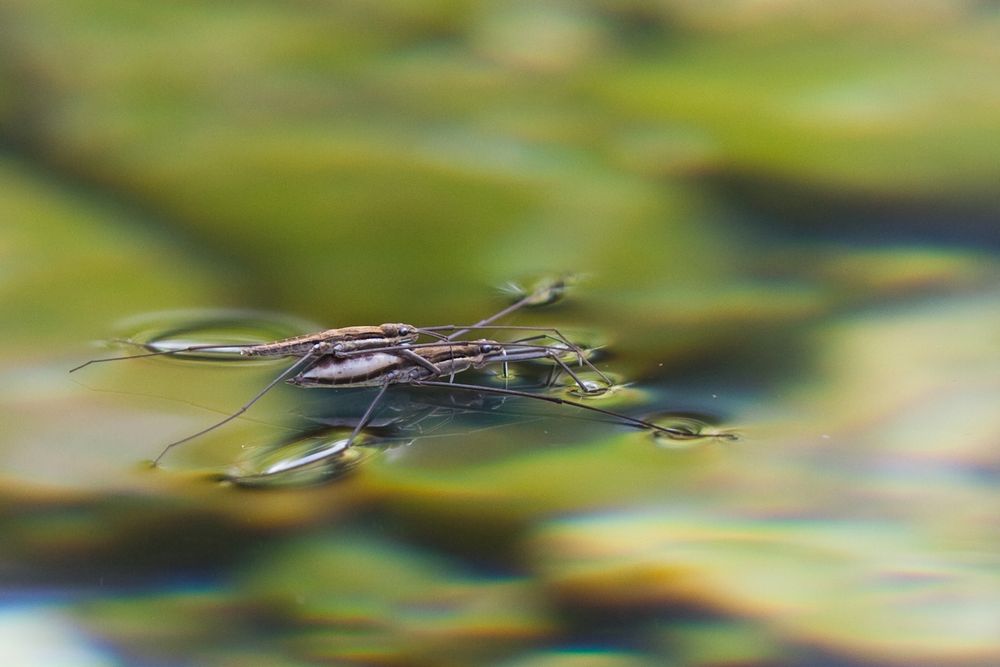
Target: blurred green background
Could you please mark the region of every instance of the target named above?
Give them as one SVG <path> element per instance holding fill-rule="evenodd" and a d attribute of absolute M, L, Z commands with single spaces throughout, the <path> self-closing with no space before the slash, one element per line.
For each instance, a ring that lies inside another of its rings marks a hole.
<path fill-rule="evenodd" d="M 1000 661 L 1000 589 L 996 529 L 997 267 L 1000 228 L 1000 5 L 989 0 L 496 2 L 465 1 L 124 2 L 120 0 L 0 0 L 0 416 L 0 637 L 8 664 L 152 665 L 302 664 L 577 666 L 632 665 L 992 665 Z M 213 442 L 180 452 L 173 470 L 144 470 L 161 445 L 236 407 L 274 368 L 230 372 L 140 363 L 65 374 L 122 331 L 123 319 L 177 309 L 256 309 L 328 326 L 400 321 L 426 325 L 475 321 L 505 304 L 496 286 L 566 272 L 585 275 L 563 304 L 518 319 L 582 332 L 607 346 L 603 366 L 631 385 L 619 408 L 657 413 L 677 405 L 716 416 L 745 440 L 664 451 L 641 434 L 564 423 L 550 410 L 542 422 L 458 433 L 461 444 L 380 457 L 340 484 L 265 492 L 240 491 L 205 479 L 305 399 L 285 390 Z"/>

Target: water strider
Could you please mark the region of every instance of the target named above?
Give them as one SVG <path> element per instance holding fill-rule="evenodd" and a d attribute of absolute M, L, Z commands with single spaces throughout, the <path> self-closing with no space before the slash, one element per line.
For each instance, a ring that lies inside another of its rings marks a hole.
<path fill-rule="evenodd" d="M 702 437 L 732 438 L 726 434 L 701 434 L 682 429 L 667 427 L 570 399 L 511 389 L 453 382 L 455 374 L 468 370 L 481 368 L 490 363 L 511 363 L 536 359 L 549 359 L 572 378 L 583 394 L 597 394 L 591 385 L 580 378 L 561 357 L 573 353 L 569 348 L 481 340 L 469 342 L 460 341 L 368 350 L 356 350 L 340 356 L 327 354 L 313 361 L 308 368 L 300 369 L 301 360 L 272 381 L 242 408 L 224 419 L 196 433 L 167 445 L 153 462 L 157 464 L 170 449 L 215 429 L 239 416 L 267 391 L 283 379 L 294 385 L 305 388 L 326 387 L 346 388 L 379 387 L 378 391 L 346 440 L 328 449 L 324 456 L 316 453 L 297 462 L 290 469 L 305 466 L 323 458 L 338 455 L 348 448 L 368 422 L 388 389 L 391 385 L 432 386 L 474 391 L 499 395 L 529 398 L 589 411 L 611 417 L 622 424 L 650 431 L 655 435 L 675 439 L 690 439 Z"/>
<path fill-rule="evenodd" d="M 365 349 L 388 348 L 417 341 L 421 334 L 440 340 L 451 340 L 474 329 L 510 329 L 546 332 L 564 344 L 574 347 L 557 329 L 541 327 L 487 325 L 526 306 L 546 305 L 561 299 L 570 279 L 562 276 L 549 280 L 543 280 L 530 292 L 522 292 L 516 301 L 498 312 L 471 325 L 442 325 L 420 328 L 404 323 L 388 323 L 372 326 L 353 326 L 329 329 L 319 332 L 291 337 L 260 344 L 200 344 L 171 349 L 152 349 L 144 353 L 107 357 L 89 360 L 69 370 L 72 373 L 96 363 L 156 356 L 181 355 L 185 353 L 208 351 L 238 351 L 240 356 L 248 358 L 317 357 L 327 354 L 339 355 Z M 445 336 L 437 331 L 451 331 L 451 335 Z M 522 289 L 514 285 L 513 289 Z"/>
<path fill-rule="evenodd" d="M 503 395 L 531 398 L 562 405 L 567 405 L 612 417 L 624 424 L 679 438 L 693 437 L 691 432 L 663 426 L 570 399 L 504 388 L 456 383 L 452 379 L 456 373 L 481 368 L 490 363 L 522 361 L 545 358 L 550 359 L 571 376 L 584 393 L 593 393 L 589 386 L 560 358 L 568 350 L 545 346 L 503 343 L 484 339 L 476 341 L 403 349 L 408 355 L 382 351 L 361 353 L 344 358 L 328 356 L 288 380 L 292 384 L 305 388 L 324 387 L 379 387 L 379 391 L 347 440 L 348 445 L 367 422 L 388 387 L 394 384 L 406 384 L 414 386 L 437 386 L 472 390 Z M 446 382 L 438 378 L 451 378 Z"/>
<path fill-rule="evenodd" d="M 374 326 L 354 326 L 330 329 L 319 332 L 282 339 L 268 343 L 237 345 L 230 344 L 222 345 L 213 344 L 195 345 L 166 350 L 152 350 L 145 353 L 108 357 L 90 360 L 71 369 L 71 373 L 96 363 L 155 356 L 172 355 L 202 351 L 238 350 L 240 356 L 250 358 L 268 358 L 318 356 L 325 354 L 339 354 L 367 349 L 387 347 L 416 341 L 422 331 L 411 325 L 400 323 L 388 323 Z"/>
<path fill-rule="evenodd" d="M 329 387 L 350 388 L 378 386 L 380 390 L 352 434 L 351 441 L 364 425 L 389 386 L 396 384 L 416 384 L 415 380 L 449 377 L 472 368 L 480 368 L 489 363 L 509 363 L 534 359 L 550 359 L 563 371 L 570 375 L 584 393 L 595 393 L 561 357 L 572 353 L 589 366 L 593 367 L 579 348 L 542 346 L 519 342 L 503 343 L 485 340 L 470 342 L 450 340 L 427 344 L 411 344 L 330 354 L 304 356 L 268 383 L 238 410 L 200 431 L 168 444 L 154 460 L 156 465 L 169 450 L 218 428 L 240 416 L 269 391 L 283 380 L 300 387 Z"/>
<path fill-rule="evenodd" d="M 174 447 L 204 435 L 239 417 L 283 380 L 300 387 L 379 387 L 378 391 L 342 448 L 349 447 L 365 425 L 390 386 L 402 384 L 414 386 L 444 386 L 510 396 L 521 396 L 579 408 L 612 417 L 621 423 L 673 438 L 701 437 L 696 434 L 655 424 L 572 400 L 515 390 L 454 383 L 456 373 L 494 363 L 506 364 L 538 359 L 548 359 L 555 365 L 548 384 L 561 372 L 568 373 L 583 395 L 599 394 L 613 385 L 612 381 L 589 361 L 585 352 L 555 328 L 492 324 L 497 320 L 527 306 L 550 303 L 562 297 L 567 283 L 559 279 L 541 284 L 504 309 L 471 325 L 443 325 L 421 328 L 402 323 L 337 328 L 260 344 L 238 345 L 194 345 L 168 350 L 159 349 L 140 354 L 96 359 L 76 367 L 71 372 L 97 362 L 208 350 L 239 350 L 240 357 L 256 358 L 297 357 L 296 361 L 269 382 L 237 410 L 207 427 L 167 445 L 153 461 L 155 466 Z M 460 335 L 483 329 L 525 331 L 536 334 L 519 340 L 506 342 L 484 339 L 473 341 L 456 340 Z M 597 374 L 603 384 L 584 381 L 563 358 L 571 357 Z M 432 338 L 434 342 L 418 342 L 421 335 Z M 538 342 L 543 340 L 555 343 L 546 345 Z M 339 449 L 328 452 L 332 457 Z"/>
<path fill-rule="evenodd" d="M 666 426 L 562 397 L 506 388 L 461 383 L 441 380 L 467 370 L 481 368 L 490 363 L 523 361 L 542 358 L 552 359 L 573 377 L 575 383 L 586 392 L 590 391 L 584 381 L 574 373 L 560 357 L 568 351 L 564 348 L 504 343 L 485 339 L 469 342 L 430 345 L 408 350 L 420 356 L 420 363 L 401 355 L 385 351 L 358 352 L 350 358 L 324 357 L 311 368 L 289 379 L 292 384 L 307 388 L 379 387 L 379 390 L 356 422 L 352 420 L 352 431 L 346 438 L 324 442 L 322 446 L 303 453 L 276 456 L 273 463 L 252 474 L 235 473 L 225 478 L 236 483 L 251 485 L 266 484 L 269 480 L 308 469 L 319 463 L 334 465 L 341 474 L 356 465 L 358 458 L 350 456 L 354 442 L 372 421 L 376 408 L 385 397 L 389 387 L 395 385 L 444 388 L 510 397 L 522 397 L 575 408 L 610 417 L 617 423 L 651 432 L 653 436 L 675 442 L 707 438 L 736 440 L 736 434 L 721 432 L 705 432 L 682 426 Z"/>
<path fill-rule="evenodd" d="M 424 329 L 403 323 L 389 323 L 373 326 L 355 326 L 339 328 L 257 344 L 199 344 L 167 349 L 150 349 L 143 353 L 94 359 L 72 368 L 71 374 L 95 363 L 155 356 L 171 356 L 194 352 L 238 352 L 241 358 L 267 358 L 298 357 L 292 365 L 268 383 L 240 408 L 222 420 L 185 438 L 168 444 L 154 462 L 158 462 L 170 448 L 203 435 L 238 417 L 281 381 L 307 370 L 319 360 L 327 358 L 342 358 L 348 366 L 359 362 L 351 356 L 367 351 L 391 353 L 393 358 L 401 358 L 434 371 L 430 361 L 410 349 L 428 345 L 416 342 L 423 335 L 448 345 L 459 336 L 470 331 L 486 328 L 503 328 L 521 331 L 543 332 L 529 339 L 546 338 L 558 341 L 560 345 L 576 354 L 581 364 L 589 366 L 606 382 L 611 383 L 585 356 L 582 351 L 556 329 L 543 327 L 515 326 L 502 327 L 491 323 L 523 307 L 551 303 L 562 297 L 568 281 L 561 277 L 539 283 L 531 292 L 523 292 L 515 302 L 496 313 L 471 325 L 441 325 Z M 448 336 L 438 332 L 450 331 Z"/>

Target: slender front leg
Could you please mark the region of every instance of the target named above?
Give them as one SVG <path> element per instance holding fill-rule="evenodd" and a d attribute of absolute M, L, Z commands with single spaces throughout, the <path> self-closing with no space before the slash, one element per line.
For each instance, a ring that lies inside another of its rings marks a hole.
<path fill-rule="evenodd" d="M 481 320 L 473 325 L 453 332 L 446 339 L 451 340 L 476 328 L 481 328 L 518 310 L 527 305 L 545 303 L 552 300 L 551 295 L 560 295 L 566 286 L 565 280 L 561 278 L 549 283 L 542 283 L 532 292 L 524 296 L 511 305 L 488 317 Z"/>

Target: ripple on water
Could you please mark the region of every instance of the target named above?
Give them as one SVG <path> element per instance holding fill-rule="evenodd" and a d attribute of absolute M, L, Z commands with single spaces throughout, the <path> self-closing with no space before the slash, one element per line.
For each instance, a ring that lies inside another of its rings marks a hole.
<path fill-rule="evenodd" d="M 308 321 L 280 314 L 249 310 L 209 309 L 155 312 L 135 317 L 119 324 L 120 335 L 116 342 L 125 344 L 130 350 L 140 346 L 150 352 L 163 352 L 162 359 L 173 361 L 188 361 L 217 362 L 234 361 L 249 362 L 239 354 L 243 347 L 269 342 L 320 330 L 324 328 Z M 256 359 L 251 363 L 261 363 Z"/>
<path fill-rule="evenodd" d="M 663 428 L 650 434 L 657 447 L 664 449 L 685 449 L 714 441 L 739 441 L 739 435 L 733 431 L 720 429 L 715 426 L 716 420 L 709 415 L 678 412 L 674 413 L 661 413 L 648 419 Z"/>
<path fill-rule="evenodd" d="M 380 445 L 400 444 L 394 440 L 383 438 L 363 430 L 351 441 L 352 428 L 329 429 L 323 434 L 306 434 L 277 444 L 251 450 L 222 475 L 223 479 L 239 486 L 260 488 L 301 487 L 323 483 L 338 479 L 350 473 L 380 450 Z"/>

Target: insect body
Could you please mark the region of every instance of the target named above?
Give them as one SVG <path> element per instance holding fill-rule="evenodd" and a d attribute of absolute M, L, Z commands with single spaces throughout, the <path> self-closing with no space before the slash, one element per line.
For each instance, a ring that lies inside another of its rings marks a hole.
<path fill-rule="evenodd" d="M 331 329 L 316 333 L 288 338 L 272 342 L 249 346 L 241 349 L 240 354 L 247 357 L 273 357 L 330 354 L 336 355 L 353 351 L 394 346 L 416 341 L 421 332 L 414 326 L 401 323 L 391 323 L 374 326 L 356 326 Z"/>
<path fill-rule="evenodd" d="M 448 376 L 473 368 L 479 368 L 492 360 L 487 356 L 503 349 L 502 344 L 494 341 L 481 340 L 470 342 L 458 342 L 432 346 L 355 354 L 341 358 L 332 356 L 323 357 L 310 368 L 289 379 L 289 383 L 303 387 L 360 387 L 407 383 L 417 380 Z"/>
<path fill-rule="evenodd" d="M 367 421 L 388 387 L 397 384 L 413 384 L 419 381 L 433 381 L 440 378 L 453 378 L 455 374 L 493 362 L 521 361 L 529 359 L 549 358 L 571 375 L 584 392 L 591 392 L 587 386 L 560 357 L 568 352 L 568 348 L 510 343 L 506 344 L 490 340 L 473 341 L 446 341 L 428 344 L 410 344 L 326 353 L 318 353 L 315 347 L 266 385 L 246 403 L 227 417 L 195 433 L 167 445 L 154 461 L 154 465 L 172 448 L 205 434 L 231 421 L 245 412 L 266 393 L 283 380 L 302 387 L 368 387 L 377 386 L 381 388 L 352 435 L 351 441 Z"/>
<path fill-rule="evenodd" d="M 245 345 L 198 345 L 169 349 L 146 344 L 147 352 L 134 355 L 96 359 L 74 368 L 71 372 L 93 363 L 128 358 L 180 354 L 197 351 L 236 352 L 244 358 L 294 357 L 294 362 L 233 413 L 200 431 L 166 445 L 154 461 L 154 466 L 174 447 L 203 435 L 237 418 L 269 391 L 283 381 L 304 388 L 379 387 L 378 391 L 340 451 L 350 446 L 360 431 L 371 419 L 377 406 L 389 387 L 394 385 L 435 386 L 530 398 L 576 407 L 614 418 L 620 423 L 675 437 L 686 437 L 690 434 L 568 399 L 504 388 L 455 383 L 456 374 L 492 363 L 505 364 L 536 359 L 547 359 L 554 364 L 549 382 L 561 371 L 570 376 L 584 395 L 599 393 L 612 386 L 612 381 L 591 363 L 584 351 L 555 328 L 497 325 L 492 323 L 522 307 L 552 301 L 562 294 L 564 282 L 543 285 L 495 314 L 471 325 L 444 325 L 421 328 L 402 323 L 342 327 L 265 343 Z M 471 331 L 484 329 L 529 331 L 536 334 L 516 341 L 501 342 L 488 339 L 470 341 L 457 338 Z M 574 361 L 588 368 L 600 378 L 600 382 L 585 382 L 570 366 Z"/>
<path fill-rule="evenodd" d="M 337 355 L 359 350 L 394 346 L 416 341 L 421 333 L 433 336 L 438 335 L 431 332 L 423 332 L 411 325 L 400 323 L 392 323 L 373 326 L 354 326 L 330 329 L 311 334 L 297 336 L 266 343 L 246 345 L 232 345 L 200 344 L 174 349 L 154 349 L 154 345 L 144 345 L 150 352 L 93 359 L 70 369 L 71 373 L 95 363 L 154 356 L 175 355 L 187 353 L 238 349 L 240 356 L 251 358 L 267 358 L 317 356 L 328 354 Z"/>
<path fill-rule="evenodd" d="M 571 375 L 586 394 L 591 390 L 558 358 L 568 350 L 543 346 L 513 345 L 483 339 L 470 342 L 462 342 L 403 349 L 393 352 L 374 352 L 362 353 L 344 358 L 328 356 L 288 380 L 292 384 L 303 387 L 381 387 L 343 446 L 348 447 L 367 423 L 389 386 L 395 384 L 454 388 L 536 399 L 561 405 L 566 405 L 611 417 L 623 424 L 674 438 L 691 438 L 692 434 L 682 430 L 659 425 L 619 413 L 564 398 L 502 388 L 457 383 L 438 379 L 496 362 L 509 362 L 543 358 L 551 358 Z"/>

